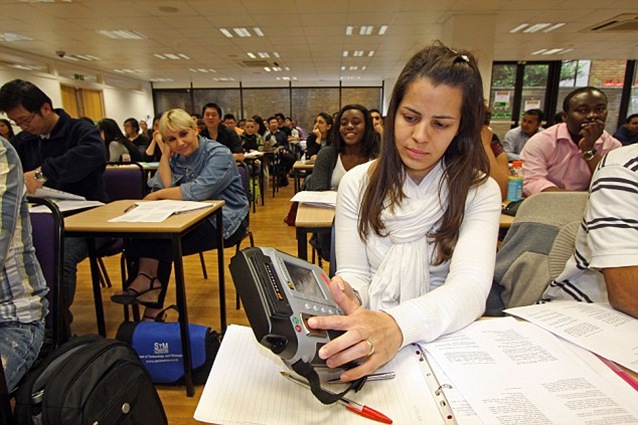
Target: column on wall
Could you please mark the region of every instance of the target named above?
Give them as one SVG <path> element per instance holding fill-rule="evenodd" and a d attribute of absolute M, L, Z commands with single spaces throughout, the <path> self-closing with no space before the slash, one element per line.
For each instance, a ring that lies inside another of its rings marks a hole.
<path fill-rule="evenodd" d="M 485 14 L 458 14 L 450 16 L 443 24 L 441 40 L 443 43 L 454 48 L 465 49 L 473 53 L 477 59 L 482 78 L 484 95 L 488 98 L 491 86 L 492 66 L 494 55 L 495 32 L 496 14 L 487 13 Z"/>

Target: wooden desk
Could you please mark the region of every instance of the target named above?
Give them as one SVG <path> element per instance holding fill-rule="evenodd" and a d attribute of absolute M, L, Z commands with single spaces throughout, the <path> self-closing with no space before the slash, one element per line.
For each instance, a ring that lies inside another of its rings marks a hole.
<path fill-rule="evenodd" d="M 295 224 L 298 249 L 298 257 L 307 260 L 308 258 L 307 245 L 308 243 L 307 234 L 317 232 L 315 233 L 331 232 L 332 225 L 335 214 L 335 208 L 320 207 L 304 204 L 300 204 L 297 213 Z"/>
<path fill-rule="evenodd" d="M 301 161 L 299 160 L 294 163 L 292 168 L 294 177 L 294 193 L 297 193 L 300 189 L 300 183 L 301 171 L 312 171 L 314 167 L 315 161 L 313 160 Z"/>
<path fill-rule="evenodd" d="M 252 166 L 254 170 L 256 160 L 260 160 L 265 154 L 264 152 L 254 151 L 244 155 L 244 161 Z M 265 204 L 264 197 L 264 167 L 267 165 L 262 161 L 260 168 L 259 177 L 259 182 L 260 194 L 262 206 Z M 255 175 L 248 176 L 252 182 L 253 209 L 253 213 L 257 212 L 256 211 L 256 207 L 255 190 L 256 186 Z"/>
<path fill-rule="evenodd" d="M 172 248 L 176 288 L 176 299 L 178 308 L 187 395 L 191 397 L 195 394 L 192 379 L 192 367 L 186 298 L 182 257 L 182 237 L 214 213 L 216 217 L 216 227 L 218 231 L 218 263 L 221 333 L 226 330 L 225 287 L 225 275 L 223 249 L 224 243 L 223 234 L 222 207 L 225 201 L 211 201 L 212 207 L 172 216 L 161 223 L 108 222 L 109 219 L 122 215 L 126 209 L 140 200 L 120 200 L 69 217 L 64 219 L 65 236 L 85 237 L 89 239 L 90 262 L 95 306 L 99 335 L 106 336 L 102 299 L 95 250 L 94 237 L 123 237 L 127 238 L 166 239 L 170 240 Z"/>
<path fill-rule="evenodd" d="M 511 226 L 513 222 L 515 217 L 501 213 L 500 217 L 499 228 L 504 229 L 509 229 Z"/>

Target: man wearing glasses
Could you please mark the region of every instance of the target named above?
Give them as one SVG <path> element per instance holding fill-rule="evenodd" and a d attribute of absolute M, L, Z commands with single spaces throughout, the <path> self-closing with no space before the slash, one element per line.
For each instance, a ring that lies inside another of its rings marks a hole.
<path fill-rule="evenodd" d="M 102 175 L 106 165 L 106 153 L 104 143 L 96 126 L 85 120 L 71 118 L 63 109 L 53 109 L 51 99 L 35 85 L 27 81 L 17 79 L 4 84 L 0 90 L 0 112 L 4 112 L 22 131 L 11 139 L 22 163 L 27 191 L 31 194 L 44 185 L 48 187 L 82 196 L 89 200 L 107 201 Z M 64 252 L 64 295 L 67 306 L 71 305 L 75 291 L 77 264 L 88 256 L 88 248 L 84 238 L 65 238 Z"/>

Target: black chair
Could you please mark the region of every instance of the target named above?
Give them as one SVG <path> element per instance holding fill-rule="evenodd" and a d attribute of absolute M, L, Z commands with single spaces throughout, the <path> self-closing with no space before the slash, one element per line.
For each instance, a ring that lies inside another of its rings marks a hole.
<path fill-rule="evenodd" d="M 250 193 L 249 168 L 244 162 L 237 162 L 238 169 L 246 195 L 249 197 Z M 247 217 L 248 225 L 245 233 L 237 244 L 234 245 L 236 248 L 236 253 L 238 253 L 241 247 L 241 243 L 247 238 L 249 238 L 251 247 L 255 247 L 254 236 L 250 228 L 250 208 L 249 208 Z M 199 252 L 200 259 L 205 278 L 207 278 L 206 269 L 203 252 Z M 240 301 L 238 293 L 236 299 L 236 309 L 240 309 Z M 225 245 L 224 248 L 231 248 L 233 245 Z"/>
<path fill-rule="evenodd" d="M 146 173 L 141 164 L 133 162 L 109 162 L 104 172 L 103 177 L 105 186 L 105 190 L 110 201 L 114 201 L 124 199 L 141 199 L 147 194 L 146 181 Z M 112 286 L 103 258 L 123 253 L 124 249 L 124 244 L 123 239 L 114 239 L 98 249 L 96 253 L 97 259 L 100 282 L 103 287 L 110 287 Z M 126 278 L 126 265 L 125 258 L 122 255 L 120 263 L 123 286 Z"/>
<path fill-rule="evenodd" d="M 36 256 L 40 265 L 49 290 L 47 297 L 49 304 L 49 314 L 46 320 L 46 328 L 51 331 L 53 349 L 69 339 L 70 335 L 70 330 L 68 325 L 67 308 L 62 288 L 64 272 L 63 264 L 64 252 L 64 223 L 62 215 L 56 205 L 47 199 L 29 197 L 29 203 L 46 206 L 50 212 L 46 213 L 31 213 L 32 237 L 34 247 L 36 251 Z"/>

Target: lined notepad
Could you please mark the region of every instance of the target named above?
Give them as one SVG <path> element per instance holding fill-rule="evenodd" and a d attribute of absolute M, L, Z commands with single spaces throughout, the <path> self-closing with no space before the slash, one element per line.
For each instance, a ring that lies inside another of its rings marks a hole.
<path fill-rule="evenodd" d="M 308 391 L 280 376 L 278 372 L 287 369 L 280 359 L 256 341 L 251 328 L 232 324 L 227 330 L 212 370 L 194 415 L 195 420 L 219 424 L 269 424 L 288 425 L 311 424 L 332 425 L 355 424 L 371 425 L 371 421 L 348 411 L 341 404 L 323 405 Z M 384 370 L 394 370 L 398 377 L 392 380 L 368 382 L 359 393 L 349 392 L 347 397 L 380 411 L 392 419 L 395 424 L 425 424 L 434 425 L 443 423 L 438 410 L 424 383 L 422 373 L 412 352 L 403 349 Z"/>

